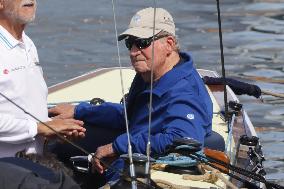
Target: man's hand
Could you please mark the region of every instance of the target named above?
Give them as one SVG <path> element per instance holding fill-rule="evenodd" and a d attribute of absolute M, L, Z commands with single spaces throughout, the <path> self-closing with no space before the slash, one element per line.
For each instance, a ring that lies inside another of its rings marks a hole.
<path fill-rule="evenodd" d="M 56 116 L 53 118 L 65 119 L 69 119 L 74 117 L 74 112 L 75 106 L 70 104 L 60 104 L 54 107 L 49 109 L 48 112 L 50 114 Z"/>
<path fill-rule="evenodd" d="M 112 143 L 106 145 L 98 147 L 95 153 L 95 156 L 98 158 L 93 158 L 92 161 L 92 171 L 94 172 L 96 171 L 100 173 L 101 175 L 104 171 L 104 168 L 100 161 L 100 159 L 104 158 L 108 158 L 115 157 L 116 155 L 113 149 L 112 144 Z"/>
<path fill-rule="evenodd" d="M 60 134 L 70 138 L 80 138 L 85 136 L 85 132 L 86 130 L 83 126 L 84 123 L 82 121 L 71 119 L 54 119 L 54 120 L 46 122 L 45 123 Z M 55 132 L 43 124 L 42 123 L 38 123 L 38 134 L 46 137 L 50 137 L 55 136 Z"/>

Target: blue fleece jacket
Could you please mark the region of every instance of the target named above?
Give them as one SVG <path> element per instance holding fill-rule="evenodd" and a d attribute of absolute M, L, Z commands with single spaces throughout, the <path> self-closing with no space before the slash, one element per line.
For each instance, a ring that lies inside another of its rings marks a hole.
<path fill-rule="evenodd" d="M 186 53 L 180 53 L 181 61 L 171 70 L 161 77 L 158 81 L 154 83 L 153 89 L 151 133 L 150 139 L 151 141 L 151 155 L 158 155 L 164 152 L 167 145 L 172 143 L 175 138 L 188 137 L 194 138 L 203 144 L 205 136 L 211 133 L 212 129 L 212 125 L 213 107 L 212 102 L 203 82 L 195 68 L 193 67 L 193 63 L 190 55 Z M 127 100 L 127 109 L 130 131 L 130 138 L 133 152 L 146 154 L 146 148 L 148 137 L 149 93 L 150 95 L 149 85 L 143 81 L 140 75 L 137 74 L 132 83 Z M 107 102 L 97 106 L 91 105 L 87 103 L 82 103 L 76 106 L 75 111 L 75 118 L 91 124 L 112 129 L 117 129 L 125 131 L 125 122 L 123 106 L 120 104 Z M 113 142 L 113 148 L 117 154 L 127 154 L 128 147 L 127 134 L 125 133 L 117 137 Z M 105 176 L 107 180 L 114 180 L 120 177 L 116 172 L 108 171 Z M 111 165 L 118 169 L 123 169 L 123 161 L 120 158 Z"/>
<path fill-rule="evenodd" d="M 164 152 L 166 146 L 172 142 L 175 138 L 186 137 L 191 137 L 203 143 L 206 135 L 211 133 L 213 108 L 211 100 L 202 80 L 194 67 L 190 55 L 185 53 L 179 53 L 183 60 L 179 63 L 171 70 L 154 83 L 153 92 L 152 117 L 151 130 L 151 154 L 160 154 Z M 144 82 L 140 76 L 136 75 L 132 84 L 127 101 L 127 108 L 132 146 L 133 152 L 141 153 L 145 154 L 148 136 L 149 96 L 150 92 L 148 84 Z M 125 123 L 123 107 L 121 104 L 107 102 L 97 106 L 91 105 L 87 103 L 82 103 L 77 106 L 75 110 L 75 118 L 86 122 L 92 124 L 114 129 L 125 130 Z M 116 138 L 112 145 L 117 154 L 126 154 L 128 149 L 126 132 Z"/>

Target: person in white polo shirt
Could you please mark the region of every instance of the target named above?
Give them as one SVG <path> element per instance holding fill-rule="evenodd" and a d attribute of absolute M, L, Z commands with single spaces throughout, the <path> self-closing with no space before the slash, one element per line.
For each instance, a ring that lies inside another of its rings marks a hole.
<path fill-rule="evenodd" d="M 34 20 L 36 9 L 36 0 L 0 0 L 0 93 L 4 95 L 0 95 L 0 157 L 14 156 L 16 152 L 25 150 L 28 153 L 42 153 L 44 138 L 54 137 L 55 133 L 44 125 L 39 123 L 30 116 L 3 97 L 5 95 L 20 106 L 40 120 L 46 123 L 54 129 L 65 136 L 80 137 L 84 136 L 85 129 L 82 121 L 72 119 L 62 120 L 51 120 L 48 118 L 47 103 L 47 96 L 48 90 L 42 74 L 42 70 L 40 65 L 36 48 L 31 39 L 25 34 L 24 29 L 26 25 Z"/>

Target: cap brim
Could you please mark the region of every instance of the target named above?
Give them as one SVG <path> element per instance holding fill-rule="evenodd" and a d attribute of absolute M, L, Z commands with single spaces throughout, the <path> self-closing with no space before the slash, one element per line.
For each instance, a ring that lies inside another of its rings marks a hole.
<path fill-rule="evenodd" d="M 128 36 L 134 36 L 140 38 L 149 38 L 153 36 L 153 30 L 148 28 L 132 27 L 134 28 L 130 28 L 125 31 L 126 32 L 121 33 L 118 37 L 118 41 L 120 41 L 127 37 Z M 154 35 L 155 35 L 161 31 L 156 29 Z"/>

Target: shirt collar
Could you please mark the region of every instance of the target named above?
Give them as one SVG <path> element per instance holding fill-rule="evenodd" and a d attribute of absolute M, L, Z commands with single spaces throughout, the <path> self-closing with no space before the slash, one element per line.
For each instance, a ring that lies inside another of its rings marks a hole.
<path fill-rule="evenodd" d="M 155 84 L 153 88 L 153 94 L 155 94 L 159 96 L 163 95 L 166 92 L 174 85 L 180 80 L 186 77 L 191 74 L 193 66 L 193 63 L 190 55 L 186 53 L 180 53 L 181 60 L 175 67 L 160 78 Z M 149 90 L 148 90 L 144 92 L 149 92 Z"/>
<path fill-rule="evenodd" d="M 4 46 L 5 46 L 9 49 L 11 49 L 18 45 L 20 42 L 13 37 L 5 28 L 0 25 L 0 43 L 4 44 Z"/>
<path fill-rule="evenodd" d="M 33 43 L 31 43 L 31 41 L 27 35 L 26 35 L 24 31 L 23 32 L 22 36 L 23 40 L 23 44 L 24 44 L 27 51 L 30 51 L 31 47 L 32 49 Z"/>
<path fill-rule="evenodd" d="M 24 31 L 22 35 L 23 41 L 24 42 L 21 42 L 13 37 L 5 28 L 0 25 L 0 43 L 4 44 L 8 49 L 12 49 L 16 47 L 17 45 L 22 44 L 27 45 L 24 47 L 28 50 L 29 50 L 31 45 L 30 46 L 27 40 L 27 37 Z"/>

